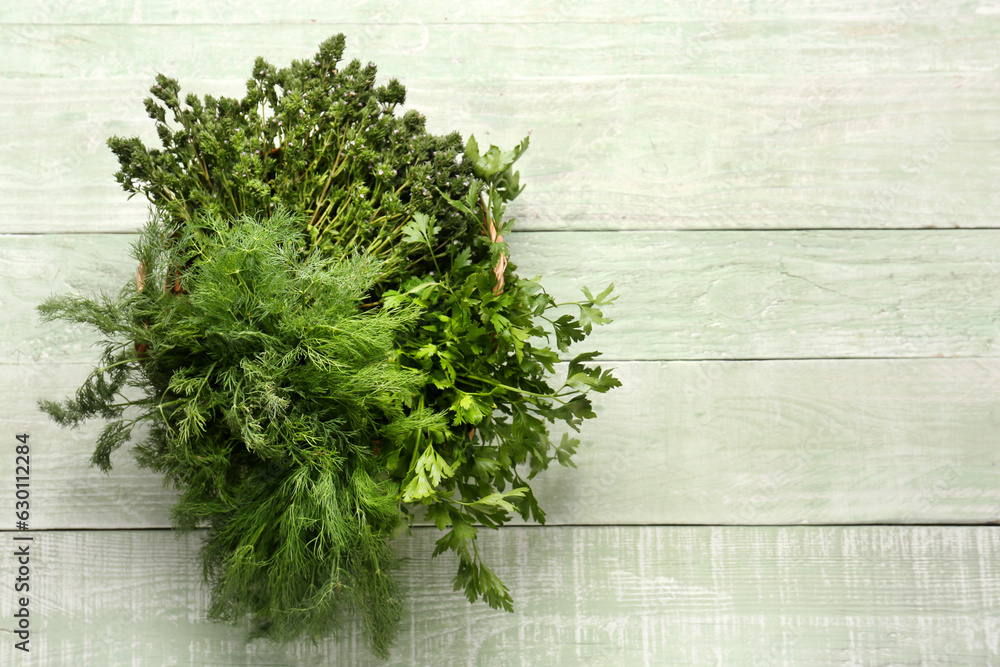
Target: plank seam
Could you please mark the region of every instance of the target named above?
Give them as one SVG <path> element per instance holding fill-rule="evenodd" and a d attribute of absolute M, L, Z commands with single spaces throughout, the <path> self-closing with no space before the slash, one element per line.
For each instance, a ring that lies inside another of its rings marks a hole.
<path fill-rule="evenodd" d="M 822 232 L 827 233 L 868 233 L 933 232 L 951 233 L 960 232 L 1000 232 L 1000 227 L 978 226 L 948 227 L 923 227 L 866 228 L 862 227 L 816 227 L 794 228 L 696 228 L 674 229 L 639 228 L 604 228 L 596 229 L 536 228 L 515 230 L 512 234 L 606 234 L 610 233 L 621 234 L 683 234 L 734 233 L 738 234 L 757 233 L 777 234 Z M 0 236 L 92 236 L 96 235 L 119 236 L 136 236 L 138 231 L 114 230 L 98 230 L 82 231 L 48 231 L 44 232 L 24 231 L 2 232 Z"/>
<path fill-rule="evenodd" d="M 917 528 L 929 527 L 946 528 L 1000 528 L 1000 520 L 990 522 L 939 522 L 905 523 L 879 522 L 790 524 L 786 523 L 750 524 L 675 523 L 653 523 L 643 524 L 621 523 L 597 523 L 589 524 L 565 523 L 540 525 L 534 524 L 505 525 L 503 531 L 522 529 L 581 528 L 745 528 L 753 529 L 762 528 L 798 528 L 802 529 L 831 528 L 864 528 L 868 527 Z M 190 531 L 179 531 L 169 527 L 144 527 L 122 528 L 82 527 L 80 528 L 50 528 L 21 531 L 10 529 L 0 529 L 0 534 L 37 533 L 123 532 L 171 532 L 179 535 L 189 532 L 207 532 L 209 528 L 197 528 Z M 414 525 L 411 530 L 438 530 L 434 525 Z M 473 524 L 479 527 L 485 527 L 480 524 Z"/>

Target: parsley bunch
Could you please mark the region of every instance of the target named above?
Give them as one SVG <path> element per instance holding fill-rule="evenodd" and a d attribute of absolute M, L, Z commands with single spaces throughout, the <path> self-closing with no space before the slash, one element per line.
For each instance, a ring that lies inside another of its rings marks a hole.
<path fill-rule="evenodd" d="M 212 617 L 232 621 L 249 616 L 263 633 L 279 641 L 334 632 L 345 612 L 362 615 L 373 652 L 386 656 L 401 608 L 390 539 L 397 528 L 423 515 L 444 532 L 432 555 L 451 550 L 459 557 L 454 588 L 495 608 L 514 609 L 509 591 L 480 555 L 476 540 L 480 527 L 497 528 L 516 515 L 545 522 L 529 481 L 553 462 L 569 466 L 579 442 L 565 433 L 555 442 L 550 430 L 561 424 L 576 430 L 594 414 L 588 394 L 620 386 L 612 373 L 592 364 L 598 352 L 569 353 L 606 319 L 601 308 L 613 302 L 612 288 L 560 304 L 536 280 L 518 277 L 503 238 L 513 227 L 504 207 L 523 190 L 513 166 L 529 145 L 527 139 L 508 152 L 492 146 L 482 154 L 474 138 L 430 136 L 416 111 L 394 114 L 406 95 L 398 81 L 374 87 L 375 67 L 354 61 L 341 68 L 344 37 L 324 41 L 315 57 L 278 69 L 258 58 L 243 99 L 184 97 L 176 81 L 160 75 L 145 108 L 156 125 L 162 148 L 150 149 L 134 138 L 108 140 L 122 167 L 116 177 L 128 193 L 146 195 L 154 211 L 134 252 L 141 278 L 114 298 L 54 297 L 40 307 L 43 317 L 89 323 L 105 337 L 102 361 L 73 399 L 41 406 L 59 422 L 70 426 L 92 417 L 108 419 L 92 461 L 108 472 L 111 453 L 131 439 L 137 423 L 149 426 L 134 452 L 141 464 L 161 472 L 183 493 L 172 514 L 176 528 L 210 527 L 203 553 L 206 579 L 213 585 Z"/>

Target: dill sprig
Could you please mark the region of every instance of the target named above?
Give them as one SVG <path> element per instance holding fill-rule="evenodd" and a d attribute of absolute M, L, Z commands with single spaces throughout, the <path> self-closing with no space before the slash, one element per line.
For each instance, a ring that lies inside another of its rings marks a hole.
<path fill-rule="evenodd" d="M 61 405 L 45 402 L 43 409 L 68 426 L 94 416 L 107 419 L 92 461 L 107 472 L 112 452 L 136 436 L 135 452 L 140 465 L 159 471 L 182 493 L 171 514 L 177 529 L 193 529 L 207 522 L 210 530 L 202 551 L 206 579 L 213 584 L 212 617 L 235 621 L 248 615 L 273 638 L 320 637 L 338 628 L 346 608 L 361 613 L 374 652 L 385 656 L 401 611 L 400 591 L 391 574 L 397 562 L 387 541 L 399 528 L 398 485 L 381 471 L 372 446 L 404 437 L 418 425 L 402 408 L 420 386 L 420 374 L 389 361 L 395 339 L 420 315 L 414 308 L 361 309 L 360 304 L 379 272 L 378 262 L 362 255 L 331 260 L 316 252 L 305 254 L 300 221 L 281 211 L 264 222 L 246 217 L 231 221 L 207 217 L 200 225 L 212 233 L 174 237 L 158 217 L 148 223 L 133 253 L 146 272 L 142 287 L 130 282 L 115 299 L 87 300 L 72 296 L 52 297 L 41 306 L 42 316 L 88 323 L 106 335 L 102 366 L 94 370 L 73 399 Z M 144 390 L 142 397 L 128 396 L 130 387 Z M 178 292 L 162 288 L 178 281 Z"/>

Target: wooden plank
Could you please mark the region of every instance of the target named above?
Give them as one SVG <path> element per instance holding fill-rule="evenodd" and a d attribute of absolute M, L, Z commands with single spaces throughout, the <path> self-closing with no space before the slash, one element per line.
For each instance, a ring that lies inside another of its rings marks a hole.
<path fill-rule="evenodd" d="M 1000 349 L 996 326 L 1000 281 L 996 245 L 1000 238 L 991 230 L 959 231 L 875 231 L 587 233 L 524 233 L 512 241 L 512 256 L 523 275 L 544 275 L 547 288 L 561 301 L 574 296 L 584 283 L 599 288 L 614 281 L 620 298 L 607 312 L 616 322 L 595 330 L 587 344 L 614 360 L 757 359 L 961 356 L 994 356 Z"/>
<path fill-rule="evenodd" d="M 595 399 L 599 418 L 584 427 L 574 469 L 554 467 L 531 482 L 551 525 L 678 524 L 981 523 L 1000 521 L 1000 456 L 995 445 L 1000 412 L 995 391 L 1000 384 L 1000 359 L 925 359 L 921 360 L 819 360 L 776 362 L 634 362 L 614 364 L 624 387 Z M 90 368 L 81 364 L 0 365 L 0 401 L 8 408 L 0 423 L 2 434 L 30 433 L 32 449 L 33 526 L 40 529 L 169 527 L 168 511 L 176 496 L 156 474 L 136 468 L 129 452 L 117 453 L 109 477 L 87 465 L 100 429 L 99 421 L 75 430 L 60 429 L 35 408 L 38 398 L 59 399 L 72 392 Z M 1 458 L 0 479 L 13 479 L 13 458 Z"/>
<path fill-rule="evenodd" d="M 161 664 L 262 665 L 419 665 L 436 663 L 463 665 L 790 665 L 993 665 L 1000 653 L 1000 636 L 996 623 L 1000 578 L 1000 529 L 991 527 L 713 528 L 675 527 L 569 527 L 544 529 L 514 528 L 483 536 L 481 551 L 511 588 L 518 612 L 509 614 L 470 604 L 450 586 L 455 563 L 444 556 L 428 560 L 436 531 L 419 529 L 398 547 L 410 560 L 399 575 L 411 595 L 392 658 L 383 664 L 367 655 L 355 628 L 349 629 L 344 642 L 297 643 L 282 647 L 244 640 L 241 630 L 205 623 L 202 612 L 208 600 L 196 559 L 198 535 L 176 539 L 166 531 L 34 533 L 31 548 L 31 664 L 132 665 L 156 655 Z M 29 664 L 8 636 L 0 645 L 0 659 L 6 664 Z M 13 549 L 3 549 L 3 572 L 15 572 Z M 5 586 L 4 607 L 11 610 L 12 592 Z M 8 632 L 14 623 L 8 612 L 0 622 Z"/>
<path fill-rule="evenodd" d="M 108 476 L 88 464 L 103 425 L 101 419 L 86 423 L 78 429 L 61 428 L 36 407 L 39 399 L 61 400 L 71 395 L 92 369 L 92 364 L 0 364 L 0 396 L 6 408 L 0 419 L 0 429 L 11 444 L 7 451 L 12 454 L 0 460 L 1 483 L 8 496 L 12 497 L 16 462 L 13 455 L 14 435 L 27 433 L 30 452 L 31 525 L 34 529 L 101 528 L 170 528 L 169 510 L 177 498 L 176 492 L 166 487 L 162 476 L 137 467 L 131 453 L 123 453 L 115 457 L 113 471 Z"/>
<path fill-rule="evenodd" d="M 0 324 L 0 360 L 5 363 L 36 361 L 97 360 L 92 345 L 99 339 L 92 331 L 80 325 L 66 325 L 62 323 L 41 324 L 35 309 L 42 300 L 53 294 L 76 293 L 94 295 L 99 293 L 116 294 L 135 272 L 135 266 L 129 255 L 134 236 L 93 234 L 89 235 L 0 236 L 0 304 L 5 316 Z"/>
<path fill-rule="evenodd" d="M 736 37 L 730 60 L 719 72 L 678 61 L 655 28 L 599 32 L 585 26 L 565 26 L 564 43 L 586 45 L 588 50 L 563 47 L 544 25 L 507 46 L 508 32 L 445 35 L 415 55 L 378 40 L 358 40 L 351 52 L 377 61 L 385 78 L 397 76 L 409 87 L 409 104 L 427 114 L 432 131 L 471 134 L 510 146 L 531 131 L 532 147 L 520 166 L 528 189 L 511 210 L 527 229 L 696 229 L 996 227 L 1000 192 L 995 186 L 1000 148 L 984 139 L 999 132 L 1000 77 L 992 68 L 995 27 L 975 21 L 972 34 L 957 32 L 930 44 L 966 44 L 969 52 L 934 53 L 924 36 L 905 39 L 891 33 L 863 43 L 881 56 L 858 54 L 856 39 L 798 35 L 798 52 L 773 56 L 791 71 L 770 71 L 762 59 L 779 40 L 775 36 L 762 43 L 760 59 Z M 226 49 L 209 48 L 220 36 L 210 28 L 113 28 L 84 26 L 63 28 L 43 27 L 0 43 L 0 120 L 0 202 L 0 232 L 131 231 L 143 217 L 141 203 L 128 206 L 112 175 L 117 165 L 104 143 L 111 135 L 139 136 L 155 144 L 155 133 L 140 104 L 157 70 L 179 76 L 185 90 L 237 95 L 253 57 L 264 53 L 279 63 L 308 54 L 324 33 L 312 27 L 238 27 L 225 33 Z M 743 60 L 760 69 L 735 77 Z M 893 64 L 879 71 L 872 62 Z"/>
<path fill-rule="evenodd" d="M 596 400 L 598 418 L 583 429 L 576 470 L 555 469 L 538 478 L 536 489 L 551 522 L 570 524 L 737 524 L 971 523 L 1000 522 L 1000 455 L 995 444 L 1000 412 L 996 399 L 1000 366 L 995 360 L 817 360 L 782 362 L 682 362 L 614 364 L 624 386 Z"/>
<path fill-rule="evenodd" d="M 886 231 L 864 231 L 587 233 L 514 233 L 510 238 L 512 257 L 522 276 L 541 275 L 549 291 L 561 301 L 578 298 L 581 286 L 599 289 L 614 281 L 620 298 L 607 312 L 616 322 L 596 330 L 587 345 L 613 360 L 772 359 L 885 357 L 991 357 L 1000 354 L 996 325 L 1000 287 L 1000 230 Z M 71 291 L 117 290 L 134 276 L 128 249 L 132 236 L 122 235 L 0 235 L 0 297 L 6 317 L 0 324 L 0 363 L 88 361 L 94 337 L 81 328 L 39 323 L 34 308 L 46 295 Z"/>
<path fill-rule="evenodd" d="M 1000 15 L 932 16 L 911 15 L 904 23 L 889 27 L 885 18 L 849 19 L 772 17 L 768 20 L 735 20 L 710 32 L 702 20 L 618 21 L 597 24 L 568 22 L 522 23 L 426 23 L 412 20 L 347 27 L 339 23 L 203 25 L 0 25 L 0 76 L 63 78 L 128 77 L 160 70 L 194 78 L 245 78 L 256 56 L 280 63 L 311 56 L 319 42 L 342 30 L 349 39 L 347 57 L 376 61 L 384 75 L 405 76 L 419 70 L 426 76 L 458 81 L 471 75 L 478 80 L 534 77 L 691 74 L 819 75 L 842 74 L 870 75 L 933 72 L 973 73 L 993 69 Z"/>
<path fill-rule="evenodd" d="M 639 0 L 618 6 L 595 0 L 512 0 L 500 6 L 491 2 L 473 0 L 457 6 L 447 3 L 408 4 L 401 0 L 375 0 L 336 6 L 322 0 L 301 0 L 286 7 L 266 0 L 250 0 L 210 3 L 182 0 L 168 4 L 115 0 L 93 0 L 84 6 L 70 0 L 45 0 L 37 2 L 4 7 L 0 15 L 0 24 L 197 24 L 230 25 L 263 23 L 279 25 L 291 23 L 329 23 L 335 26 L 372 23 L 384 24 L 419 21 L 425 23 L 480 24 L 588 22 L 619 22 L 629 24 L 670 20 L 705 21 L 706 29 L 778 16 L 790 19 L 802 17 L 877 21 L 889 27 L 896 26 L 914 16 L 948 19 L 975 16 L 988 16 L 998 13 L 988 5 L 972 0 L 955 1 L 944 4 L 916 3 L 900 5 L 889 0 L 804 0 L 791 4 L 774 0 L 756 3 L 692 3 L 681 0 Z"/>
<path fill-rule="evenodd" d="M 959 91 L 951 74 L 861 79 L 831 76 L 820 86 L 813 77 L 744 81 L 673 77 L 646 79 L 516 81 L 512 83 L 450 84 L 448 101 L 436 97 L 441 83 L 420 79 L 408 82 L 411 105 L 427 114 L 435 132 L 458 130 L 510 146 L 530 131 L 533 143 L 520 168 L 528 188 L 511 209 L 524 229 L 705 229 L 995 227 L 997 148 L 980 137 L 1000 129 L 992 110 L 1000 101 L 1000 77 L 959 76 Z M 142 201 L 129 202 L 111 176 L 118 167 L 104 143 L 111 135 L 138 136 L 155 146 L 152 125 L 140 110 L 149 80 L 0 83 L 0 117 L 9 131 L 2 163 L 0 229 L 10 232 L 87 231 L 131 231 L 144 217 Z M 240 93 L 238 80 L 193 86 L 194 90 Z"/>

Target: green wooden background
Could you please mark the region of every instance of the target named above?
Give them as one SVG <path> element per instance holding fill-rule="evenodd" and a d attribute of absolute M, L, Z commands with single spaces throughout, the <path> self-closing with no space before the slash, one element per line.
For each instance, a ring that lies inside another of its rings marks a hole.
<path fill-rule="evenodd" d="M 532 147 L 519 165 L 528 188 L 511 210 L 520 222 L 510 246 L 522 274 L 540 274 L 557 295 L 615 280 L 621 295 L 610 326 L 593 337 L 626 384 L 597 403 L 600 418 L 586 428 L 576 470 L 551 470 L 537 486 L 551 523 L 484 534 L 482 549 L 513 590 L 515 615 L 470 605 L 451 589 L 452 559 L 428 559 L 436 530 L 418 527 L 398 548 L 411 559 L 402 574 L 411 602 L 389 665 L 1000 665 L 1000 316 L 1000 3 L 996 0 L 692 0 L 463 2 L 212 0 L 4 2 L 0 15 L 0 478 L 1 577 L 0 663 L 6 665 L 374 665 L 356 628 L 340 643 L 274 646 L 203 620 L 197 534 L 177 539 L 167 527 L 173 493 L 123 455 L 109 478 L 86 465 L 99 426 L 65 432 L 40 417 L 34 401 L 66 394 L 84 377 L 94 356 L 89 332 L 39 324 L 32 308 L 52 292 L 114 290 L 134 273 L 125 253 L 146 208 L 119 190 L 105 139 L 114 133 L 156 139 L 140 103 L 157 71 L 178 77 L 187 91 L 238 94 L 255 55 L 279 64 L 310 55 L 322 39 L 341 30 L 348 35 L 348 56 L 377 62 L 382 78 L 399 77 L 435 132 L 457 130 L 508 147 L 530 131 Z M 32 449 L 32 652 L 14 650 L 14 434 L 29 432 Z"/>

